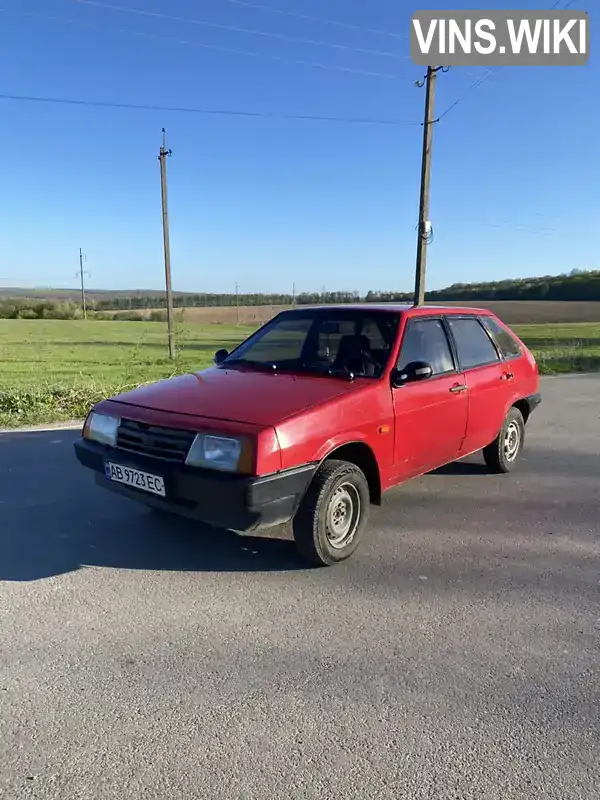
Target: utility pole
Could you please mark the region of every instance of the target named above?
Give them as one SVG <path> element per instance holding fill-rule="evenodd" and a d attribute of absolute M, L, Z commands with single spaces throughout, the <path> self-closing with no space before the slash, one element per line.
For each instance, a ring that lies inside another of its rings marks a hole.
<path fill-rule="evenodd" d="M 295 307 L 296 289 L 296 285 L 297 284 L 293 283 L 292 290 L 292 307 Z"/>
<path fill-rule="evenodd" d="M 421 88 L 424 84 L 426 89 L 423 134 L 421 174 L 416 262 L 414 300 L 414 306 L 423 305 L 425 300 L 425 286 L 427 251 L 427 247 L 431 240 L 430 222 L 428 218 L 429 212 L 430 183 L 433 129 L 435 121 L 434 114 L 435 84 L 437 70 L 446 68 L 428 66 L 424 81 L 417 81 L 416 85 Z"/>
<path fill-rule="evenodd" d="M 162 144 L 159 154 L 161 181 L 162 213 L 163 238 L 164 250 L 165 276 L 167 308 L 168 341 L 169 353 L 169 357 L 172 361 L 175 356 L 174 352 L 173 331 L 173 304 L 171 278 L 170 243 L 168 213 L 167 184 L 167 176 L 166 163 L 167 157 L 171 156 L 172 151 L 166 149 L 166 132 L 164 128 L 162 130 Z"/>
<path fill-rule="evenodd" d="M 88 271 L 84 271 L 83 266 L 84 256 L 80 247 L 79 252 L 79 271 L 75 274 L 80 277 L 81 283 L 81 299 L 82 309 L 84 320 L 87 320 L 87 313 L 86 300 L 84 278 L 86 274 L 91 278 L 91 273 Z"/>
<path fill-rule="evenodd" d="M 239 324 L 239 295 L 238 293 L 239 289 L 238 284 L 236 281 L 235 288 L 236 310 L 236 324 L 240 325 Z"/>

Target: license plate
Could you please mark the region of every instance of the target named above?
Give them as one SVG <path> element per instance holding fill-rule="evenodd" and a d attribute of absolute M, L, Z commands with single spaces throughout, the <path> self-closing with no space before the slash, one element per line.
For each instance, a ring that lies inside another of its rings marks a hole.
<path fill-rule="evenodd" d="M 112 463 L 106 463 L 105 468 L 105 472 L 107 479 L 155 494 L 162 496 L 166 495 L 164 480 L 162 477 L 151 474 L 138 470 Z"/>

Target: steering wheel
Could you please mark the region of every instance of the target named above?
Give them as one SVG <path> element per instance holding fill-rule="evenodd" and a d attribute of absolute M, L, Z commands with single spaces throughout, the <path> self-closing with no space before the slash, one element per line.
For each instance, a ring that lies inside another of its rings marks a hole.
<path fill-rule="evenodd" d="M 378 364 L 370 352 L 363 350 L 360 356 L 352 355 L 342 361 L 341 368 L 349 372 L 356 374 L 362 374 L 368 376 L 374 375 L 377 370 Z"/>

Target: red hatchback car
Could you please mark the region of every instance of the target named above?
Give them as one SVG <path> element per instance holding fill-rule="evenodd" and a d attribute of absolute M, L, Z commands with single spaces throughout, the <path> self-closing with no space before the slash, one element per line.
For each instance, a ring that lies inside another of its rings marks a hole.
<path fill-rule="evenodd" d="M 298 551 L 312 565 L 331 565 L 352 555 L 366 530 L 370 505 L 379 505 L 386 489 L 482 449 L 487 466 L 494 472 L 510 472 L 523 450 L 526 421 L 540 402 L 538 369 L 533 355 L 511 330 L 487 310 L 473 308 L 377 306 L 371 304 L 299 308 L 281 312 L 230 352 L 218 350 L 211 368 L 148 385 L 100 402 L 90 412 L 74 449 L 81 464 L 95 471 L 99 484 L 150 506 L 202 521 L 212 526 L 246 532 L 291 521 Z"/>

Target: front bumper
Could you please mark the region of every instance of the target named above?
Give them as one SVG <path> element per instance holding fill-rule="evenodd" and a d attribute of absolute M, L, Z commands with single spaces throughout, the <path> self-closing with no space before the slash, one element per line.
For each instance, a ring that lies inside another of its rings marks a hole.
<path fill-rule="evenodd" d="M 96 473 L 96 481 L 100 486 L 149 506 L 166 510 L 207 524 L 217 528 L 226 528 L 243 532 L 274 526 L 288 521 L 293 517 L 318 465 L 309 464 L 261 477 L 248 477 L 194 468 L 95 443 L 80 438 L 73 444 L 78 462 Z M 105 476 L 105 464 L 108 461 L 164 477 L 166 498 L 108 480 Z"/>

